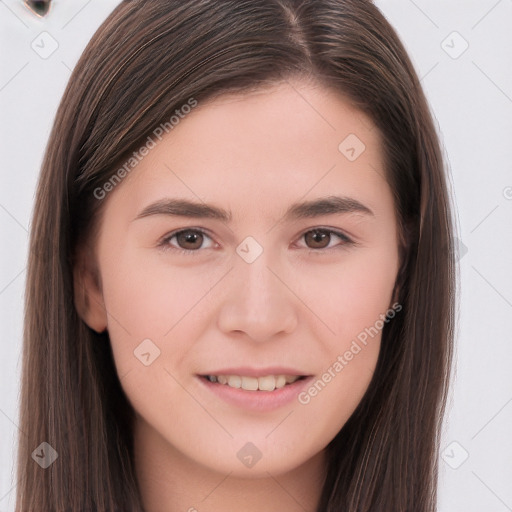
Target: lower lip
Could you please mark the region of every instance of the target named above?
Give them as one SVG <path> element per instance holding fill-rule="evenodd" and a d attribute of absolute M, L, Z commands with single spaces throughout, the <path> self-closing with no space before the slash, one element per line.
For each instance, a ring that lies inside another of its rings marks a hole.
<path fill-rule="evenodd" d="M 273 391 L 247 390 L 240 388 L 233 388 L 225 384 L 214 383 L 205 378 L 198 376 L 199 381 L 211 392 L 226 402 L 240 408 L 260 412 L 268 412 L 285 406 L 296 400 L 298 395 L 312 381 L 313 375 L 299 380 Z"/>

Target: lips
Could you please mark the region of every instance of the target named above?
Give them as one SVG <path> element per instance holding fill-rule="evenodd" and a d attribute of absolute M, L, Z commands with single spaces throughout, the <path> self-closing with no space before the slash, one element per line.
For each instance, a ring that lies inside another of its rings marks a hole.
<path fill-rule="evenodd" d="M 205 403 L 209 403 L 212 397 L 231 406 L 235 410 L 258 413 L 266 413 L 290 406 L 297 401 L 297 397 L 314 379 L 314 375 L 308 375 L 299 369 L 278 367 L 271 367 L 262 369 L 246 368 L 227 368 L 196 375 L 199 384 L 198 391 L 204 397 Z M 272 390 L 260 388 L 260 379 L 263 379 L 263 388 L 271 386 L 270 377 L 281 385 L 283 376 L 290 381 L 282 387 L 276 387 Z M 223 377 L 227 379 L 236 379 L 231 383 L 236 385 L 240 382 L 240 387 L 231 387 L 228 383 L 222 384 L 216 380 L 220 377 L 223 382 Z M 241 386 L 244 379 L 251 389 L 245 389 Z M 259 384 L 255 390 L 255 382 Z"/>
<path fill-rule="evenodd" d="M 309 374 L 297 368 L 281 366 L 271 366 L 267 367 L 258 368 L 248 367 L 229 367 L 208 371 L 204 371 L 199 375 L 238 375 L 254 377 L 262 377 L 268 375 L 281 375 L 308 376 Z"/>

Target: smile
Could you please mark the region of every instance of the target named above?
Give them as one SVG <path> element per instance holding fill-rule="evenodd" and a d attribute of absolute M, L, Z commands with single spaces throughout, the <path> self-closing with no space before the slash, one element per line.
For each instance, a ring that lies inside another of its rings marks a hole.
<path fill-rule="evenodd" d="M 293 375 L 270 375 L 259 377 L 232 375 L 207 375 L 203 377 L 213 383 L 216 383 L 238 389 L 243 389 L 249 391 L 265 391 L 270 392 L 276 389 L 280 389 L 297 381 L 306 377 L 302 376 Z"/>

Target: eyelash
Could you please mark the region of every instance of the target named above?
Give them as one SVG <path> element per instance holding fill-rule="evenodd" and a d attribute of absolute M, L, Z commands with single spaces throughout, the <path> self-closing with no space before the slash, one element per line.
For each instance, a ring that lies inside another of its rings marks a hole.
<path fill-rule="evenodd" d="M 182 254 L 192 255 L 194 256 L 201 252 L 201 249 L 186 249 L 170 246 L 169 243 L 171 239 L 180 234 L 186 232 L 199 233 L 211 239 L 212 237 L 205 231 L 199 228 L 187 228 L 175 231 L 165 236 L 157 245 L 164 250 L 168 250 Z M 356 245 L 356 242 L 351 239 L 343 233 L 338 231 L 327 228 L 314 228 L 303 232 L 300 238 L 304 237 L 308 233 L 316 231 L 338 236 L 342 241 L 343 243 L 333 247 L 312 249 L 306 247 L 306 250 L 311 253 L 319 253 Z"/>

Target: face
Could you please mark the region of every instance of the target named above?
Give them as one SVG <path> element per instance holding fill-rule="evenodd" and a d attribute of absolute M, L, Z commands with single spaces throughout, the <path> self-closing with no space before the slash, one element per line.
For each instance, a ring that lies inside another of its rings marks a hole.
<path fill-rule="evenodd" d="M 246 95 L 224 96 L 197 106 L 175 126 L 106 197 L 99 232 L 93 248 L 100 283 L 85 279 L 89 305 L 82 310 L 83 319 L 97 331 L 108 329 L 116 367 L 124 390 L 137 415 L 136 431 L 155 442 L 164 456 L 227 474 L 253 477 L 290 471 L 317 457 L 340 430 L 363 397 L 375 370 L 386 313 L 393 307 L 393 290 L 399 266 L 398 235 L 392 193 L 385 179 L 380 138 L 374 124 L 336 93 L 321 87 L 296 81 Z"/>

